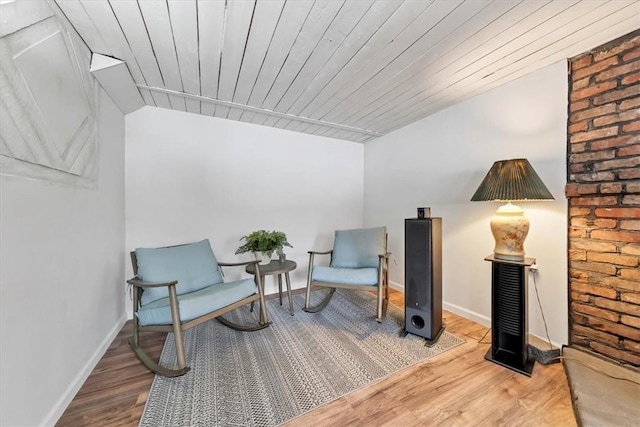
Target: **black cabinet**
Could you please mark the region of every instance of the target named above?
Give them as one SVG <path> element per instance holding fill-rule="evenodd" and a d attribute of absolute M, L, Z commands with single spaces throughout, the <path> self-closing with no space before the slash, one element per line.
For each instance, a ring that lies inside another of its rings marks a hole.
<path fill-rule="evenodd" d="M 437 218 L 405 219 L 405 332 L 426 338 L 428 343 L 436 341 L 443 330 L 442 317 L 442 218 Z"/>
<path fill-rule="evenodd" d="M 530 376 L 533 369 L 534 360 L 528 360 L 528 338 L 527 310 L 528 268 L 535 263 L 535 259 L 526 257 L 524 261 L 515 261 L 501 260 L 491 255 L 484 259 L 492 263 L 492 303 L 491 326 L 492 330 L 491 347 L 484 358 L 528 376 Z"/>

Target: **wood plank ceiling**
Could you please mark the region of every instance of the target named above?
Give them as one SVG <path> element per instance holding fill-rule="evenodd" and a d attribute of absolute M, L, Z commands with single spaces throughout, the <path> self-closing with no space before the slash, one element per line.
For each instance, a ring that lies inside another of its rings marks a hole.
<path fill-rule="evenodd" d="M 530 0 L 526 1 L 488 0 L 193 0 L 55 0 L 93 52 L 124 60 L 147 105 L 230 119 L 352 141 L 363 142 L 397 129 L 459 102 L 562 59 L 574 56 L 640 27 L 640 3 L 636 0 Z"/>

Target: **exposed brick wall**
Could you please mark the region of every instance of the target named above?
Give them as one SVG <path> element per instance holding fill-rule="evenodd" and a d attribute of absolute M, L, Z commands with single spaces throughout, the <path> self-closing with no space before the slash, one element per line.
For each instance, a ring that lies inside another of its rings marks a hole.
<path fill-rule="evenodd" d="M 640 367 L 640 81 L 640 31 L 636 31 L 587 53 L 571 59 L 569 65 L 568 176 L 566 191 L 569 203 L 569 284 L 570 344 L 586 348 L 622 362 Z"/>

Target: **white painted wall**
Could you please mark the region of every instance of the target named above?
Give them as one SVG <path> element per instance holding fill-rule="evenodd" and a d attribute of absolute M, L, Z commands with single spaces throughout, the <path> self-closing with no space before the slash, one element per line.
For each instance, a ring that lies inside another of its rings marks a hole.
<path fill-rule="evenodd" d="M 334 229 L 361 227 L 363 220 L 363 179 L 364 145 L 238 122 L 157 108 L 145 107 L 126 117 L 126 252 L 139 247 L 153 247 L 183 243 L 208 238 L 219 261 L 233 262 L 253 259 L 250 254 L 234 255 L 242 236 L 256 229 L 272 229 L 284 231 L 294 248 L 286 248 L 287 258 L 298 262 L 298 268 L 291 275 L 293 288 L 305 287 L 309 249 L 331 249 Z M 227 278 L 246 277 L 242 269 L 228 270 Z M 267 277 L 266 293 L 277 292 L 273 277 Z M 132 275 L 131 264 L 127 259 L 126 275 Z M 131 304 L 128 300 L 126 309 L 131 313 Z"/>
<path fill-rule="evenodd" d="M 62 413 L 124 323 L 123 288 L 124 276 L 124 117 L 106 94 L 99 90 L 99 172 L 96 188 L 87 188 L 0 174 L 0 360 L 1 370 L 0 393 L 0 426 L 53 425 Z"/>
<path fill-rule="evenodd" d="M 404 218 L 416 217 L 416 207 L 431 207 L 432 217 L 443 217 L 443 292 L 444 308 L 485 324 L 490 325 L 491 305 L 491 265 L 483 259 L 492 252 L 494 242 L 488 225 L 499 203 L 469 201 L 495 160 L 526 157 L 555 197 L 553 202 L 520 203 L 531 223 L 529 235 L 525 243 L 526 256 L 537 258 L 539 269 L 537 283 L 552 342 L 567 343 L 567 203 L 563 193 L 566 180 L 566 140 L 567 88 L 566 63 L 561 61 L 424 119 L 365 145 L 365 225 L 386 224 L 389 228 L 390 248 L 397 260 L 397 265 L 392 264 L 391 281 L 402 287 L 404 283 Z M 534 285 L 530 279 L 529 298 L 529 331 L 541 337 L 546 335 L 535 296 Z"/>

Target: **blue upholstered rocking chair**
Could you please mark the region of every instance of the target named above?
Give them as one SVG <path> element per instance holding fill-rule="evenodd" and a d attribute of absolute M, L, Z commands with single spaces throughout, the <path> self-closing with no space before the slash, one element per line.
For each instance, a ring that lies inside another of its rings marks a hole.
<path fill-rule="evenodd" d="M 135 277 L 127 281 L 133 288 L 133 335 L 129 342 L 139 360 L 151 371 L 162 376 L 173 377 L 187 373 L 190 369 L 186 364 L 183 336 L 183 331 L 214 318 L 226 326 L 243 331 L 255 331 L 269 326 L 259 268 L 256 261 L 237 263 L 217 262 L 208 240 L 198 242 L 164 248 L 137 248 L 131 255 Z M 140 345 L 139 333 L 144 331 L 167 332 L 174 332 L 177 362 L 176 369 L 161 366 L 150 358 Z M 223 318 L 223 314 L 249 303 L 253 306 L 254 301 L 260 301 L 260 310 L 259 319 L 255 325 L 240 325 Z M 244 266 L 255 263 L 256 277 L 224 283 L 221 267 Z"/>
<path fill-rule="evenodd" d="M 337 288 L 356 290 L 377 291 L 377 304 L 376 321 L 381 323 L 386 315 L 388 303 L 388 261 L 390 254 L 387 250 L 387 238 L 386 227 L 364 229 L 342 230 L 336 230 L 333 250 L 321 252 L 315 251 L 308 251 L 310 255 L 304 311 L 312 313 L 320 311 L 328 304 Z M 312 287 L 329 288 L 329 292 L 319 304 L 314 307 L 310 307 L 310 295 Z M 314 265 L 314 259 L 316 255 L 331 255 L 331 260 L 329 266 Z"/>

